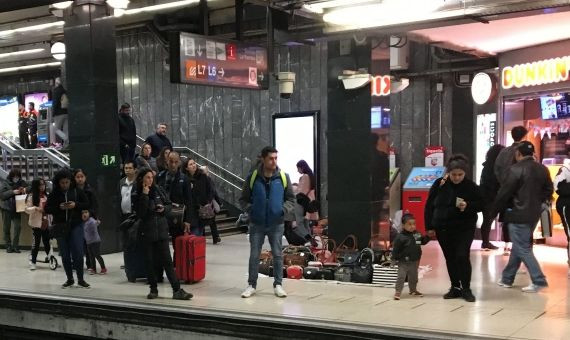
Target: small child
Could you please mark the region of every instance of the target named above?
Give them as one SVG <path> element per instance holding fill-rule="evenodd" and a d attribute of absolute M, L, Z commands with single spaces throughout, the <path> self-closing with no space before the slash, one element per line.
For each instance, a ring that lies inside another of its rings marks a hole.
<path fill-rule="evenodd" d="M 101 269 L 100 274 L 106 274 L 107 270 L 105 266 L 104 261 L 100 254 L 100 249 L 101 239 L 98 232 L 98 226 L 100 222 L 91 217 L 90 216 L 90 212 L 87 210 L 82 210 L 82 219 L 84 222 L 84 236 L 87 246 L 88 255 L 90 259 L 90 263 L 92 267 L 88 269 L 90 275 L 96 274 L 96 265 L 95 258 L 99 262 Z"/>
<path fill-rule="evenodd" d="M 409 213 L 404 213 L 402 217 L 402 231 L 396 237 L 393 244 L 392 259 L 398 262 L 398 276 L 396 284 L 396 291 L 394 297 L 395 301 L 400 299 L 406 277 L 408 277 L 410 295 L 422 297 L 424 295 L 417 290 L 418 276 L 418 270 L 420 259 L 422 254 L 421 245 L 427 244 L 430 239 L 428 236 L 422 236 L 416 229 L 416 224 L 414 216 Z"/>

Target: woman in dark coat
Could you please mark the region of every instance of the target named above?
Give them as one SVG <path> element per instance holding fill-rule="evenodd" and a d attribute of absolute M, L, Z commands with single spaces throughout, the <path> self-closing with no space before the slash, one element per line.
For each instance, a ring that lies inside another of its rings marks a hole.
<path fill-rule="evenodd" d="M 158 186 L 154 184 L 154 174 L 151 168 L 144 168 L 139 170 L 136 181 L 136 187 L 133 187 L 133 191 L 131 199 L 132 205 L 137 217 L 140 221 L 139 230 L 145 249 L 147 272 L 147 277 L 150 287 L 150 292 L 147 296 L 148 299 L 154 299 L 158 297 L 156 269 L 162 267 L 166 273 L 173 290 L 173 299 L 182 300 L 188 300 L 192 298 L 192 294 L 186 292 L 182 289 L 174 271 L 173 261 L 170 252 L 169 244 L 168 223 L 166 219 L 166 214 L 171 210 L 171 203 L 167 196 Z"/>
<path fill-rule="evenodd" d="M 94 190 L 87 181 L 87 176 L 84 170 L 80 169 L 74 169 L 73 174 L 75 182 L 76 187 L 84 192 L 88 199 L 89 203 L 89 209 L 90 216 L 97 220 L 98 220 L 98 202 Z M 88 254 L 88 249 L 87 245 L 84 240 L 85 262 L 90 274 L 95 274 L 95 264 L 90 262 L 92 257 Z"/>
<path fill-rule="evenodd" d="M 2 213 L 3 226 L 4 230 L 4 239 L 7 253 L 20 253 L 19 246 L 20 233 L 21 229 L 20 213 L 16 213 L 15 196 L 25 194 L 27 185 L 25 181 L 20 177 L 22 177 L 20 169 L 14 168 L 9 173 L 6 180 L 0 180 L 0 209 Z M 11 231 L 12 227 L 14 230 L 13 238 L 12 240 Z"/>
<path fill-rule="evenodd" d="M 497 195 L 500 186 L 494 171 L 495 161 L 501 150 L 505 148 L 503 145 L 497 144 L 490 148 L 486 154 L 486 159 L 483 165 L 480 181 L 480 187 L 482 196 L 485 203 L 483 210 L 483 221 L 481 227 L 481 237 L 482 241 L 481 248 L 484 250 L 495 250 L 499 248 L 489 241 L 489 235 L 491 230 L 491 226 L 494 220 L 494 216 L 491 216 L 492 212 L 492 205 Z M 507 227 L 502 229 L 507 230 Z"/>
<path fill-rule="evenodd" d="M 466 177 L 469 167 L 467 158 L 462 155 L 454 155 L 449 159 L 444 177 L 437 179 L 430 190 L 425 209 L 425 217 L 426 229 L 430 237 L 436 235 L 446 260 L 447 268 L 451 283 L 450 291 L 444 295 L 444 299 L 449 299 L 462 297 L 469 302 L 474 302 L 475 298 L 470 287 L 472 267 L 470 261 L 470 251 L 478 218 L 477 213 L 482 211 L 483 203 L 479 188 L 475 183 Z"/>
<path fill-rule="evenodd" d="M 198 226 L 200 230 L 198 235 L 204 235 L 204 230 L 206 225 L 209 225 L 211 230 L 213 243 L 218 245 L 221 241 L 215 218 L 201 218 L 199 215 L 199 210 L 201 206 L 211 205 L 216 198 L 217 194 L 211 179 L 202 169 L 199 169 L 194 159 L 191 158 L 184 161 L 182 168 L 184 172 L 190 180 L 192 185 L 192 193 L 193 215 L 195 220 L 198 220 Z"/>

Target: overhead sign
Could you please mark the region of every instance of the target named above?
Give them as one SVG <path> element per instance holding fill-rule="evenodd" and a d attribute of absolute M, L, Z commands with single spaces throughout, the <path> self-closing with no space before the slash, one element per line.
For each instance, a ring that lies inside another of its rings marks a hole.
<path fill-rule="evenodd" d="M 502 71 L 502 89 L 520 88 L 568 81 L 570 74 L 570 56 L 549 59 L 528 63 L 504 67 Z"/>
<path fill-rule="evenodd" d="M 269 84 L 267 52 L 265 48 L 232 41 L 218 39 L 181 32 L 171 36 L 171 81 L 181 83 L 259 89 L 267 89 Z"/>
<path fill-rule="evenodd" d="M 476 104 L 482 105 L 488 102 L 493 96 L 495 87 L 494 82 L 490 75 L 486 73 L 482 72 L 475 75 L 472 82 L 471 87 L 472 98 Z"/>
<path fill-rule="evenodd" d="M 386 76 L 372 76 L 371 79 L 371 88 L 372 96 L 389 96 L 390 94 L 391 84 L 391 80 L 389 75 L 384 75 Z"/>

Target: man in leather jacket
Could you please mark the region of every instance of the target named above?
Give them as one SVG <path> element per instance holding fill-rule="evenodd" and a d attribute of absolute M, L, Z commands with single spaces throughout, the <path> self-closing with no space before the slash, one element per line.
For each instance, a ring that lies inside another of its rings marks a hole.
<path fill-rule="evenodd" d="M 527 268 L 533 283 L 523 289 L 524 292 L 536 292 L 548 286 L 546 279 L 532 251 L 532 235 L 541 214 L 543 202 L 551 202 L 553 191 L 553 185 L 547 169 L 534 159 L 534 145 L 526 140 L 517 145 L 515 156 L 517 163 L 511 166 L 498 194 L 494 206 L 493 217 L 505 209 L 504 221 L 508 226 L 513 246 L 508 263 L 503 272 L 501 281 L 497 283 L 504 287 L 512 287 L 516 273 L 522 261 Z"/>

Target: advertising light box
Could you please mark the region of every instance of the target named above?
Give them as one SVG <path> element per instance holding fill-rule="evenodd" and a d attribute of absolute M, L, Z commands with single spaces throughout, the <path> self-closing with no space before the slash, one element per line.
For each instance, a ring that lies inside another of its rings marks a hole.
<path fill-rule="evenodd" d="M 267 52 L 266 48 L 228 40 L 216 39 L 209 37 L 180 32 L 171 35 L 170 39 L 171 63 L 171 81 L 178 83 L 258 89 L 267 89 L 269 84 Z"/>

